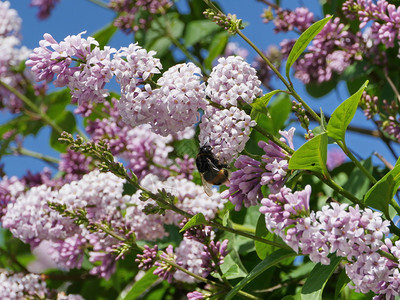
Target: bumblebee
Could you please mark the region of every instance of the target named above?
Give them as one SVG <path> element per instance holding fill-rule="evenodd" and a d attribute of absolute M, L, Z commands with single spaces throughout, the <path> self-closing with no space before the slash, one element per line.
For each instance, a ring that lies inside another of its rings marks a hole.
<path fill-rule="evenodd" d="M 227 169 L 228 165 L 219 163 L 218 159 L 213 155 L 211 146 L 207 145 L 201 147 L 196 159 L 196 165 L 199 172 L 201 176 L 203 185 L 205 191 L 208 196 L 212 196 L 213 193 L 211 189 L 212 185 L 220 185 L 228 181 L 229 181 L 229 172 Z"/>

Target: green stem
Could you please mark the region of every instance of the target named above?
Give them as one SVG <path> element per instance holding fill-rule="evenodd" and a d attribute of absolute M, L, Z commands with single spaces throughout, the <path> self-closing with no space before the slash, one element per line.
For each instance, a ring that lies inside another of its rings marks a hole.
<path fill-rule="evenodd" d="M 375 183 L 376 185 L 377 181 L 359 161 L 360 160 L 357 160 L 348 148 L 344 141 L 342 142 L 337 142 L 337 143 L 342 149 L 345 153 L 354 163 L 368 178 L 374 185 Z"/>
<path fill-rule="evenodd" d="M 295 90 L 293 86 L 287 81 L 286 80 L 279 71 L 270 61 L 256 45 L 250 40 L 239 30 L 237 30 L 237 34 L 243 38 L 260 56 L 267 64 L 271 69 L 284 84 L 290 92 L 290 93 L 296 100 L 300 102 L 303 106 L 315 120 L 320 124 L 321 120 L 317 113 L 310 107 L 307 104 L 298 94 Z"/>
<path fill-rule="evenodd" d="M 322 181 L 329 186 L 334 190 L 348 199 L 355 204 L 358 204 L 361 208 L 365 208 L 365 204 L 351 193 L 346 190 L 342 187 L 337 184 L 329 177 L 325 177 L 324 175 L 317 173 L 313 172 L 314 175 L 321 179 L 321 181 Z"/>
<path fill-rule="evenodd" d="M 241 231 L 253 234 L 255 234 L 255 229 L 245 226 L 241 224 L 232 223 L 232 228 L 236 230 L 240 230 Z"/>
<path fill-rule="evenodd" d="M 398 203 L 392 198 L 390 203 L 394 209 L 395 209 L 397 214 L 400 216 L 400 207 Z"/>
<path fill-rule="evenodd" d="M 26 149 L 22 147 L 11 147 L 11 150 L 16 153 L 19 154 L 35 158 L 46 162 L 52 164 L 57 164 L 59 163 L 59 159 L 53 157 L 47 156 L 41 153 L 36 152 Z"/>
<path fill-rule="evenodd" d="M 14 88 L 10 86 L 2 81 L 0 81 L 0 85 L 16 96 L 38 115 L 39 115 L 42 120 L 49 125 L 56 131 L 60 134 L 63 132 L 62 128 L 60 127 L 55 123 L 38 107 L 29 99 L 24 95 Z"/>

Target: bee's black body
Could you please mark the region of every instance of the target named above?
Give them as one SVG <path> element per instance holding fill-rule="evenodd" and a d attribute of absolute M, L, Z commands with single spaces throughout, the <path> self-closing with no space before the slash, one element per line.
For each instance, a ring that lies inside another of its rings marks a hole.
<path fill-rule="evenodd" d="M 227 169 L 227 165 L 219 163 L 218 159 L 213 155 L 212 150 L 210 146 L 206 145 L 201 147 L 199 153 L 196 158 L 196 165 L 198 170 L 201 174 L 205 181 L 213 185 L 220 185 L 227 181 L 229 176 L 229 173 Z"/>

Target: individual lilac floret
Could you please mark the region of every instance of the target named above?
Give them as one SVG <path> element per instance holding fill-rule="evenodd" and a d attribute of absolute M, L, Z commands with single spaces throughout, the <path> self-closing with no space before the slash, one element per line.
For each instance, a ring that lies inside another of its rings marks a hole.
<path fill-rule="evenodd" d="M 308 10 L 307 8 L 303 7 L 297 7 L 294 11 L 279 9 L 276 12 L 276 16 L 273 20 L 275 27 L 274 29 L 275 33 L 291 31 L 295 29 L 301 32 L 305 31 L 305 30 L 311 26 L 314 21 L 314 17 L 313 13 Z"/>
<path fill-rule="evenodd" d="M 200 133 L 199 137 L 200 145 L 207 145 L 211 146 L 214 155 L 218 158 L 221 163 L 231 163 L 244 148 L 246 143 L 249 139 L 250 129 L 256 125 L 256 122 L 249 117 L 245 112 L 236 107 L 233 106 L 228 109 L 214 111 L 210 109 L 203 115 L 201 124 L 199 125 L 200 129 Z"/>
<path fill-rule="evenodd" d="M 257 77 L 256 70 L 252 67 L 239 56 L 230 56 L 226 58 L 222 56 L 218 61 L 218 65 L 214 67 L 207 82 L 206 95 L 214 102 L 220 104 L 226 108 L 237 105 L 240 101 L 251 104 L 255 98 L 262 96 L 262 91 L 260 88 L 261 82 Z"/>
<path fill-rule="evenodd" d="M 143 254 L 138 254 L 135 260 L 135 262 L 139 263 L 138 268 L 146 271 L 147 270 L 151 268 L 156 260 L 158 251 L 158 246 L 156 245 L 152 248 L 151 248 L 147 245 L 144 246 Z"/>
<path fill-rule="evenodd" d="M 45 19 L 49 17 L 56 4 L 58 4 L 60 0 L 31 0 L 31 6 L 35 6 L 39 8 L 39 10 L 37 14 L 37 17 L 40 19 Z"/>
<path fill-rule="evenodd" d="M 263 149 L 265 153 L 262 157 L 261 162 L 244 155 L 242 155 L 235 161 L 235 166 L 238 170 L 232 173 L 230 179 L 230 188 L 221 194 L 222 198 L 228 198 L 235 206 L 235 210 L 240 210 L 243 204 L 246 207 L 256 205 L 263 197 L 261 190 L 261 185 L 267 185 L 272 193 L 278 192 L 285 182 L 288 166 L 288 162 L 289 154 L 273 142 L 268 142 L 260 141 L 259 146 Z M 287 131 L 279 131 L 282 136 L 281 141 L 288 144 L 294 150 L 293 139 L 295 128 L 292 128 Z"/>
<path fill-rule="evenodd" d="M 190 291 L 187 295 L 188 300 L 200 300 L 204 299 L 204 295 L 201 292 L 195 291 L 191 292 Z"/>
<path fill-rule="evenodd" d="M 225 256 L 228 254 L 227 245 L 228 245 L 228 241 L 226 238 L 222 243 L 218 241 L 211 241 L 209 245 L 203 247 L 203 251 L 204 250 L 201 254 L 202 263 L 201 265 L 204 269 L 202 276 L 206 277 L 213 272 L 216 271 L 219 265 L 223 264 Z"/>
<path fill-rule="evenodd" d="M 155 265 L 159 267 L 152 273 L 154 274 L 165 280 L 166 280 L 170 283 L 172 282 L 174 273 L 176 272 L 176 269 L 170 264 L 166 262 L 160 260 L 155 262 Z M 177 263 L 176 260 L 177 256 L 174 254 L 173 247 L 174 246 L 170 245 L 160 254 L 160 257 L 172 262 Z"/>

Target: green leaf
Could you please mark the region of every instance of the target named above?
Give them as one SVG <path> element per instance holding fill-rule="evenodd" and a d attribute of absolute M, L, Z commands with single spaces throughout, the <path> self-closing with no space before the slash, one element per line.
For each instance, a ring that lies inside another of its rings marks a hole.
<path fill-rule="evenodd" d="M 337 300 L 339 295 L 347 285 L 350 281 L 350 280 L 347 275 L 345 271 L 346 270 L 342 270 L 339 276 L 338 280 L 336 284 L 334 300 Z"/>
<path fill-rule="evenodd" d="M 155 266 L 147 271 L 143 277 L 142 277 L 131 286 L 128 291 L 124 290 L 124 295 L 125 293 L 127 294 L 123 297 L 122 298 L 121 293 L 118 297 L 117 300 L 132 300 L 136 299 L 140 296 L 156 282 L 158 278 L 158 276 L 153 274 L 153 273 L 156 268 Z"/>
<path fill-rule="evenodd" d="M 354 168 L 343 186 L 344 189 L 351 193 L 358 198 L 362 198 L 368 190 L 370 186 L 370 181 L 363 171 L 358 168 Z M 371 174 L 373 169 L 371 157 L 366 160 L 361 162 L 365 169 Z"/>
<path fill-rule="evenodd" d="M 202 225 L 207 223 L 207 222 L 203 214 L 201 213 L 197 213 L 199 214 L 194 215 L 184 226 L 179 232 L 183 232 L 187 229 L 198 225 Z"/>
<path fill-rule="evenodd" d="M 246 276 L 247 272 L 244 267 L 240 260 L 238 253 L 237 253 L 235 249 L 232 253 L 232 251 L 224 258 L 224 262 L 220 267 L 224 278 L 231 280 L 231 279 L 242 278 Z"/>
<path fill-rule="evenodd" d="M 292 256 L 295 256 L 296 254 L 294 251 L 286 249 L 281 249 L 276 251 L 269 256 L 264 260 L 254 267 L 254 269 L 244 278 L 226 295 L 225 299 L 227 300 L 231 299 L 252 280 L 260 275 L 264 272 L 271 267 Z"/>
<path fill-rule="evenodd" d="M 212 64 L 215 59 L 222 54 L 225 48 L 229 38 L 229 34 L 225 31 L 215 34 L 209 46 L 208 51 L 208 55 L 204 61 L 205 66 L 206 68 L 211 70 L 212 68 Z"/>
<path fill-rule="evenodd" d="M 286 64 L 286 75 L 289 79 L 289 75 L 290 69 L 291 67 L 298 58 L 301 55 L 308 45 L 317 34 L 322 30 L 325 25 L 332 17 L 333 16 L 330 16 L 319 21 L 310 26 L 306 31 L 304 31 L 294 45 L 288 57 Z"/>
<path fill-rule="evenodd" d="M 57 125 L 61 127 L 61 129 L 70 133 L 74 132 L 76 127 L 76 122 L 74 114 L 69 111 L 63 111 L 59 116 L 57 119 L 55 119 Z M 58 139 L 60 137 L 60 133 L 56 131 L 53 129 L 51 133 L 50 140 L 50 144 L 52 148 L 60 152 L 65 152 L 67 146 L 66 145 L 59 142 Z"/>
<path fill-rule="evenodd" d="M 220 27 L 214 23 L 207 19 L 205 20 L 195 20 L 188 23 L 185 29 L 184 40 L 185 38 L 185 46 L 188 47 L 194 45 L 194 44 L 199 42 L 208 37 L 213 33 L 221 29 L 220 28 Z"/>
<path fill-rule="evenodd" d="M 267 106 L 272 97 L 273 96 L 278 93 L 282 91 L 278 90 L 275 90 L 266 94 L 259 98 L 256 98 L 252 104 L 251 103 L 252 108 L 259 112 L 267 114 L 268 113 Z"/>
<path fill-rule="evenodd" d="M 109 24 L 92 35 L 92 37 L 96 39 L 99 43 L 100 48 L 103 49 L 108 43 L 111 39 L 113 35 L 114 35 L 118 28 L 112 24 Z"/>
<path fill-rule="evenodd" d="M 306 85 L 306 90 L 312 97 L 316 98 L 320 98 L 326 95 L 330 92 L 337 86 L 338 80 L 338 76 L 335 74 L 333 74 L 331 80 L 320 83 L 311 82 L 307 84 Z"/>
<path fill-rule="evenodd" d="M 327 134 L 323 133 L 315 137 L 304 144 L 296 151 L 293 154 L 289 161 L 288 168 L 292 170 L 305 170 L 314 171 L 325 175 L 329 173 L 326 168 L 327 150 Z"/>
<path fill-rule="evenodd" d="M 327 128 L 328 136 L 334 139 L 338 142 L 344 142 L 345 138 L 345 133 L 347 128 L 355 114 L 358 104 L 363 92 L 369 82 L 367 80 L 356 93 L 351 96 L 336 108 L 331 117 L 328 123 Z"/>
<path fill-rule="evenodd" d="M 392 200 L 400 185 L 400 164 L 396 164 L 396 166 L 374 185 L 365 195 L 364 202 L 366 205 L 379 210 L 385 213 L 389 212 L 388 211 L 388 206 L 391 200 Z"/>
<path fill-rule="evenodd" d="M 302 299 L 309 300 L 314 300 L 312 299 L 318 300 L 322 299 L 322 293 L 325 286 L 327 282 L 339 264 L 342 258 L 333 255 L 329 256 L 331 261 L 329 265 L 322 265 L 320 262 L 316 265 L 308 277 L 302 289 L 301 295 Z"/>

